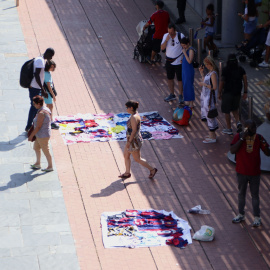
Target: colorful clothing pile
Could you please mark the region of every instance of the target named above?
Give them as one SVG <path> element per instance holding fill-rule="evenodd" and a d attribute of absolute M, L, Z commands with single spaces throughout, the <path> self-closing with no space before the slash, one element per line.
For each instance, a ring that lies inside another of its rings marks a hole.
<path fill-rule="evenodd" d="M 190 227 L 186 221 L 178 217 L 172 212 L 167 212 L 163 210 L 156 210 L 151 209 L 147 210 L 127 210 L 124 212 L 107 212 L 102 214 L 101 219 L 103 241 L 105 248 L 120 247 L 129 247 L 133 248 L 138 247 L 144 247 L 168 245 L 173 245 L 177 247 L 183 248 L 192 243 L 190 232 Z"/>
<path fill-rule="evenodd" d="M 55 118 L 55 122 L 59 124 L 59 130 L 66 144 L 70 144 L 82 142 L 94 142 L 99 141 L 103 142 L 112 141 L 126 141 L 127 122 L 131 114 L 123 113 L 114 114 L 110 113 L 108 114 L 78 114 L 74 116 L 59 116 Z M 148 112 L 144 113 L 140 113 L 141 119 L 141 135 L 144 140 L 149 140 L 153 139 L 158 140 L 176 138 L 182 138 L 178 131 L 157 112 Z"/>

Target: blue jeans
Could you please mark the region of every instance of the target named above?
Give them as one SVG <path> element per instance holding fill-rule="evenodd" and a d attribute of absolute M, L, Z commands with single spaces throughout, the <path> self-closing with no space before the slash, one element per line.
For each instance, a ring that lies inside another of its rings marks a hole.
<path fill-rule="evenodd" d="M 31 106 L 29 111 L 28 120 L 27 124 L 26 129 L 28 129 L 32 126 L 33 122 L 34 117 L 35 118 L 37 111 L 37 110 L 33 105 L 33 97 L 35 97 L 37 95 L 41 95 L 41 89 L 33 88 L 29 88 L 29 94 L 30 102 Z"/>

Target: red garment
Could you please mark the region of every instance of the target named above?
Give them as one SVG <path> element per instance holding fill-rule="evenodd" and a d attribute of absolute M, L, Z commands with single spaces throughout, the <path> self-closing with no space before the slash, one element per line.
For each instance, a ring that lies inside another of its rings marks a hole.
<path fill-rule="evenodd" d="M 260 156 L 260 149 L 264 150 L 269 147 L 269 146 L 265 139 L 261 135 L 257 134 L 256 135 L 253 147 L 253 151 L 249 154 L 246 150 L 247 146 L 245 139 L 243 142 L 239 150 L 236 154 L 236 172 L 245 175 L 253 176 L 258 175 L 261 173 L 260 168 L 261 161 Z M 234 137 L 231 143 L 231 145 L 233 145 L 239 141 L 240 137 L 239 133 L 234 136 Z"/>
<path fill-rule="evenodd" d="M 169 13 L 167 11 L 161 10 L 159 10 L 154 13 L 153 13 L 148 22 L 150 24 L 152 24 L 154 21 L 155 28 L 155 32 L 153 36 L 154 39 L 162 39 L 164 34 L 168 32 L 168 25 L 170 21 Z"/>

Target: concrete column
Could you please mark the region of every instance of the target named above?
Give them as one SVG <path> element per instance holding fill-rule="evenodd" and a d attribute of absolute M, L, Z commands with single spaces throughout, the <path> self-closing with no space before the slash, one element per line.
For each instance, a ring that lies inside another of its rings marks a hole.
<path fill-rule="evenodd" d="M 237 14 L 238 12 L 242 13 L 244 12 L 242 2 L 238 0 L 223 0 L 222 3 L 222 27 L 221 36 L 222 44 L 235 44 L 243 40 L 244 39 L 243 34 L 243 19 L 240 18 Z"/>

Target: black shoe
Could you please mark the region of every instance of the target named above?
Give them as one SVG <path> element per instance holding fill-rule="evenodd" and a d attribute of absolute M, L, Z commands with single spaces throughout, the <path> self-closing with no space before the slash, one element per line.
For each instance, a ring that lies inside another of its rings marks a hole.
<path fill-rule="evenodd" d="M 181 24 L 186 22 L 186 19 L 184 18 L 178 18 L 175 23 L 176 24 Z"/>
<path fill-rule="evenodd" d="M 51 128 L 54 129 L 59 129 L 59 125 L 55 124 L 56 123 L 51 123 Z"/>

